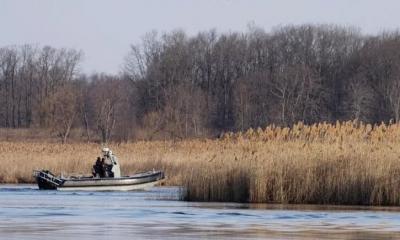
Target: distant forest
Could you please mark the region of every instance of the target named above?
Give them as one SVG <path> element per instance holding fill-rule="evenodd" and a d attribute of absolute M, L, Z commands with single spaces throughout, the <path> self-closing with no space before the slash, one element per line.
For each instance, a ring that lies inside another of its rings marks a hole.
<path fill-rule="evenodd" d="M 250 27 L 246 33 L 219 33 L 213 30 L 190 36 L 181 31 L 174 31 L 166 34 L 148 33 L 139 45 L 132 45 L 126 56 L 121 74 L 113 75 L 102 74 L 84 75 L 79 69 L 83 53 L 73 49 L 57 49 L 49 46 L 41 47 L 33 45 L 0 47 L 0 128 L 12 128 L 49 129 L 65 143 L 72 130 L 80 130 L 83 139 L 103 141 L 117 140 L 181 138 L 202 137 L 214 137 L 226 131 L 239 131 L 274 124 L 286 127 L 300 121 L 309 124 L 317 122 L 356 119 L 369 123 L 400 121 L 400 32 L 386 32 L 376 35 L 366 35 L 356 28 L 331 25 L 301 25 L 277 27 L 269 33 L 258 27 Z"/>

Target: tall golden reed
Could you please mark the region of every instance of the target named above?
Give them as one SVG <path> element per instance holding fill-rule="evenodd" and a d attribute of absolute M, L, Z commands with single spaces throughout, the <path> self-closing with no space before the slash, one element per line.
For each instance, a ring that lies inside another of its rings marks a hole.
<path fill-rule="evenodd" d="M 186 198 L 190 200 L 256 202 L 300 203 L 338 204 L 387 205 L 400 205 L 400 125 L 396 124 L 387 125 L 383 124 L 373 126 L 353 121 L 333 124 L 322 123 L 308 126 L 301 123 L 294 125 L 291 129 L 270 126 L 265 129 L 249 130 L 244 133 L 228 133 L 223 136 L 222 140 L 213 142 L 213 152 L 217 152 L 213 161 L 202 161 L 199 169 L 188 175 L 184 182 L 186 187 Z"/>
<path fill-rule="evenodd" d="M 384 205 L 400 205 L 400 124 L 381 124 L 372 126 L 355 121 L 334 124 L 322 123 L 309 126 L 299 123 L 290 128 L 282 128 L 271 125 L 264 129 L 249 130 L 241 133 L 227 133 L 215 140 L 203 139 L 198 140 L 137 142 L 110 146 L 120 159 L 123 173 L 128 174 L 153 168 L 165 170 L 168 177 L 166 184 L 185 186 L 184 196 L 186 200 L 214 201 L 297 203 L 340 204 Z M 76 143 L 63 145 L 54 143 L 16 143 L 0 142 L 0 150 L 3 156 L 0 172 L 0 182 L 32 182 L 32 170 L 46 168 L 58 174 L 89 173 L 96 156 L 99 154 L 100 146 L 95 144 L 80 144 Z"/>

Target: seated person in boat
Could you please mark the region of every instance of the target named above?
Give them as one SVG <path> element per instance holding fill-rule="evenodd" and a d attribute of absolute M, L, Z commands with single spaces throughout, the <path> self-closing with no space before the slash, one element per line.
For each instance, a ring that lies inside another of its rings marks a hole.
<path fill-rule="evenodd" d="M 102 150 L 105 161 L 104 160 L 104 165 L 105 173 L 106 177 L 112 177 L 116 178 L 121 177 L 120 170 L 120 165 L 119 165 L 117 157 L 115 156 L 109 148 L 103 148 Z"/>
<path fill-rule="evenodd" d="M 100 158 L 101 157 L 98 157 L 95 163 L 95 165 L 93 165 L 92 172 L 92 173 L 94 177 L 98 177 L 102 178 L 105 177 L 104 164 L 104 157 L 101 161 Z"/>

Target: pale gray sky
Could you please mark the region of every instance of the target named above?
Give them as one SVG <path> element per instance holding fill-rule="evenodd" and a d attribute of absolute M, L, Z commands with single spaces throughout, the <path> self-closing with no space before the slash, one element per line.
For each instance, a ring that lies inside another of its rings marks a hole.
<path fill-rule="evenodd" d="M 375 33 L 385 30 L 398 29 L 400 22 L 400 0 L 394 0 L 219 0 L 82 0 L 0 0 L 0 47 L 4 46 L 29 43 L 29 44 L 50 45 L 56 47 L 67 47 L 79 49 L 84 51 L 85 57 L 81 67 L 83 72 L 88 73 L 97 72 L 118 73 L 131 44 L 140 42 L 141 37 L 146 33 L 155 30 L 162 32 L 178 29 L 182 29 L 191 34 L 215 28 L 219 31 L 246 31 L 248 23 L 252 23 L 269 31 L 272 27 L 289 24 L 318 23 L 330 23 L 360 27 L 364 33 Z"/>

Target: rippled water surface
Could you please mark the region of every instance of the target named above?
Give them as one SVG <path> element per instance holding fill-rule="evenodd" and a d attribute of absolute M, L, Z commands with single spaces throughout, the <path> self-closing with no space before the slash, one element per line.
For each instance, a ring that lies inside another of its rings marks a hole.
<path fill-rule="evenodd" d="M 373 239 L 400 239 L 400 208 L 340 207 L 327 206 L 281 205 L 262 205 L 219 203 L 196 203 L 179 201 L 179 188 L 156 188 L 146 192 L 72 192 L 40 191 L 33 185 L 0 185 L 0 239 L 195 239 L 199 238 L 216 239 Z"/>

